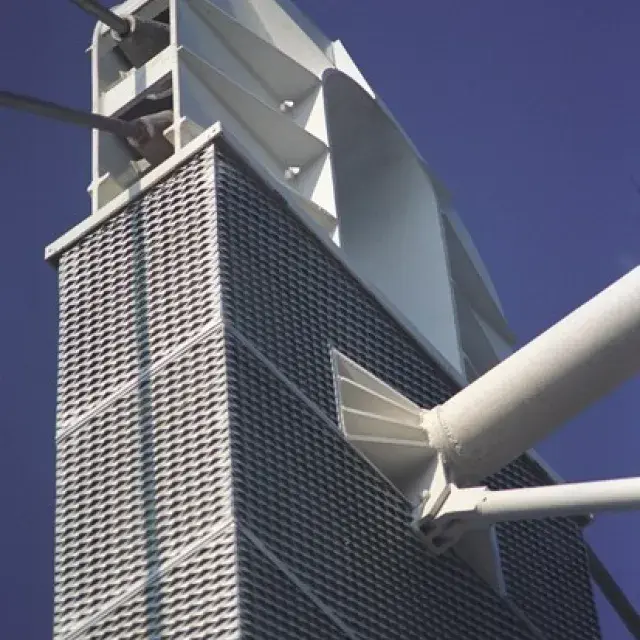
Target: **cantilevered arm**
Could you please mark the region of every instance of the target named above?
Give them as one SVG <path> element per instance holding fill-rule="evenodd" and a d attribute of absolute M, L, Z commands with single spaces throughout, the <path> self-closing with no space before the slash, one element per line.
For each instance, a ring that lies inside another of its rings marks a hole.
<path fill-rule="evenodd" d="M 533 446 L 588 406 L 634 375 L 640 368 L 640 266 L 606 289 L 457 394 L 444 404 L 425 414 L 423 424 L 428 433 L 430 445 L 444 455 L 458 483 L 468 485 L 479 481 L 495 472 Z"/>
<path fill-rule="evenodd" d="M 482 488 L 454 489 L 431 521 L 433 527 L 447 528 L 447 523 L 454 521 L 464 528 L 483 528 L 499 522 L 556 517 L 565 517 L 595 513 L 640 509 L 640 478 L 628 478 L 593 482 L 565 484 L 548 486 L 492 491 Z"/>
<path fill-rule="evenodd" d="M 136 136 L 137 128 L 133 122 L 124 121 L 120 119 L 74 109 L 34 97 L 0 90 L 0 106 L 22 111 L 68 123 L 109 132 L 123 139 Z"/>
<path fill-rule="evenodd" d="M 640 509 L 640 478 L 631 478 L 492 491 L 484 486 L 461 488 L 453 481 L 443 457 L 439 455 L 431 464 L 429 476 L 431 480 L 425 487 L 423 499 L 414 512 L 414 528 L 422 533 L 428 546 L 433 553 L 440 554 L 461 541 L 468 532 L 480 530 L 487 530 L 496 523 L 519 520 L 577 516 L 595 514 L 604 512 Z"/>
<path fill-rule="evenodd" d="M 126 37 L 131 32 L 131 25 L 129 21 L 119 16 L 114 12 L 101 4 L 95 0 L 70 0 L 77 6 L 94 17 L 99 21 L 106 25 L 121 37 Z"/>

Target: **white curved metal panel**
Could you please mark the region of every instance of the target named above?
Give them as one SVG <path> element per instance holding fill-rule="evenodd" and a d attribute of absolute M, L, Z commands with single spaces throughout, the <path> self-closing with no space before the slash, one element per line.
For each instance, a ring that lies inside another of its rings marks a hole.
<path fill-rule="evenodd" d="M 440 213 L 435 191 L 426 173 L 398 130 L 392 124 L 381 109 L 359 85 L 343 73 L 331 73 L 325 78 L 325 91 L 330 138 L 336 183 L 336 195 L 341 246 L 353 264 L 397 306 L 435 346 L 459 372 L 463 370 Z"/>

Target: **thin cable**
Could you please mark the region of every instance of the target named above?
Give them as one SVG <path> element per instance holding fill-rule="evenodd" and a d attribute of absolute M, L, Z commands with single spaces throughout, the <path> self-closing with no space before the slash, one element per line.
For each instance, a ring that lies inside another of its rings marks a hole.
<path fill-rule="evenodd" d="M 70 0 L 76 5 L 83 10 L 93 16 L 98 20 L 108 26 L 120 36 L 124 37 L 129 34 L 131 27 L 130 23 L 125 19 L 119 16 L 109 9 L 103 6 L 95 0 Z"/>
<path fill-rule="evenodd" d="M 620 587 L 591 547 L 590 545 L 586 544 L 586 548 L 592 577 L 604 596 L 615 611 L 629 632 L 636 640 L 640 640 L 640 616 Z"/>
<path fill-rule="evenodd" d="M 0 106 L 11 108 L 16 110 L 23 111 L 69 123 L 109 132 L 121 138 L 134 137 L 138 130 L 134 124 L 119 119 L 103 116 L 66 107 L 44 100 L 7 91 L 0 91 Z"/>

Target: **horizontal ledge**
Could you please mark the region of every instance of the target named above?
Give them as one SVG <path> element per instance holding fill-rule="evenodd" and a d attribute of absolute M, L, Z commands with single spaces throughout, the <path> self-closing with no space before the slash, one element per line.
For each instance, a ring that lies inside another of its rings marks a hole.
<path fill-rule="evenodd" d="M 100 112 L 105 115 L 117 115 L 131 105 L 134 98 L 146 92 L 157 83 L 169 76 L 175 62 L 176 49 L 171 44 L 139 69 L 134 69 L 100 96 Z"/>
<path fill-rule="evenodd" d="M 55 263 L 60 254 L 71 247 L 95 229 L 102 225 L 135 198 L 152 188 L 176 168 L 188 160 L 215 139 L 221 132 L 221 126 L 218 121 L 208 128 L 203 133 L 164 162 L 156 167 L 94 214 L 88 217 L 45 248 L 45 260 Z"/>
<path fill-rule="evenodd" d="M 427 442 L 401 439 L 388 437 L 361 435 L 350 435 L 348 438 L 349 441 L 363 443 L 397 445 L 395 446 L 406 447 L 412 449 L 431 449 Z"/>
<path fill-rule="evenodd" d="M 419 425 L 420 413 L 416 413 L 412 410 L 390 398 L 359 383 L 345 378 L 339 378 L 341 407 L 375 414 L 394 421 L 401 421 L 406 420 L 407 424 Z"/>

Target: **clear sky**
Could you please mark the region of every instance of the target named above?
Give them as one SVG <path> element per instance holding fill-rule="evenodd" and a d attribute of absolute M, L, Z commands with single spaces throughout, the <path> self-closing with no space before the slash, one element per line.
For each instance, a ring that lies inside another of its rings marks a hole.
<path fill-rule="evenodd" d="M 629 177 L 635 173 L 640 184 L 640 4 L 635 0 L 521 0 L 450 0 L 439 2 L 413 0 L 297 0 L 329 36 L 342 40 L 374 88 L 382 96 L 438 176 L 450 187 L 459 210 L 491 272 L 511 324 L 520 341 L 524 343 L 640 262 L 640 196 Z M 55 272 L 43 261 L 43 247 L 89 214 L 90 136 L 82 130 L 6 111 L 0 113 L 0 182 L 3 248 L 0 254 L 0 499 L 2 518 L 0 532 L 0 639 L 39 640 L 51 637 L 53 569 L 54 437 L 57 313 Z M 90 106 L 89 59 L 83 52 L 90 40 L 92 21 L 65 0 L 5 0 L 0 25 L 0 86 L 80 107 Z M 640 475 L 639 379 L 635 379 L 537 448 L 559 474 L 571 481 Z M 640 608 L 640 514 L 600 516 L 586 535 L 636 605 Z M 612 612 L 599 603 L 605 640 L 628 638 Z"/>

